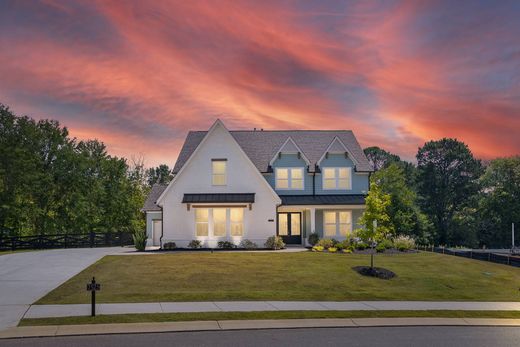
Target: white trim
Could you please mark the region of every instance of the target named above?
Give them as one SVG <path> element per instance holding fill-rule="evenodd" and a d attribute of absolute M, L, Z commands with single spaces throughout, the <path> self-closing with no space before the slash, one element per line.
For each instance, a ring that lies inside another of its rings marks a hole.
<path fill-rule="evenodd" d="M 335 141 L 338 141 L 342 146 L 348 154 L 348 157 L 353 161 L 355 165 L 356 165 L 360 164 L 358 162 L 342 141 L 338 138 L 336 135 L 325 151 L 317 162 L 317 165 L 320 166 L 321 162 L 326 156 L 330 149 L 333 145 Z M 329 152 L 332 153 L 344 153 L 342 152 Z"/>
<path fill-rule="evenodd" d="M 188 159 L 182 167 L 169 183 L 167 187 L 162 193 L 157 200 L 156 203 L 158 206 L 162 206 L 162 201 L 166 195 L 177 181 L 179 177 L 189 165 L 193 159 L 200 150 L 202 146 L 207 140 L 211 134 L 218 126 L 222 126 L 223 128 L 232 140 L 234 142 L 245 159 L 254 170 L 254 171 L 263 182 L 276 200 L 277 204 L 281 204 L 281 199 L 271 186 L 263 176 L 258 169 L 247 155 L 242 148 L 230 133 L 221 120 L 217 119 L 207 132 L 206 134 L 197 147 L 192 153 Z"/>
<path fill-rule="evenodd" d="M 273 164 L 278 158 L 279 153 L 297 154 L 298 152 L 284 152 L 282 151 L 289 141 L 294 145 L 297 149 L 301 155 L 301 156 L 307 164 L 307 165 L 311 165 L 309 160 L 305 155 L 304 153 L 291 137 L 288 137 L 287 139 L 282 145 L 275 153 L 275 154 L 271 160 L 270 159 L 269 165 L 273 166 Z"/>
<path fill-rule="evenodd" d="M 275 177 L 275 190 L 294 191 L 305 190 L 305 168 L 301 167 L 277 167 L 274 169 Z M 295 170 L 293 169 L 297 169 L 301 171 L 302 175 L 302 188 L 291 188 L 292 182 L 292 175 L 291 170 Z M 288 183 L 288 187 L 286 188 L 282 188 L 278 187 L 277 180 L 278 182 L 278 170 L 282 170 L 280 169 L 286 169 L 288 174 L 287 179 Z"/>
<path fill-rule="evenodd" d="M 353 215 L 352 210 L 328 210 L 328 209 L 323 211 L 323 237 L 343 237 L 347 236 L 352 233 L 353 229 Z M 340 223 L 340 213 L 348 213 L 350 221 L 349 223 Z M 326 213 L 334 213 L 335 217 L 334 223 L 326 223 L 325 218 Z M 326 225 L 335 225 L 335 235 L 326 235 Z M 345 235 L 342 235 L 340 231 L 341 225 L 342 224 L 348 225 L 348 229 Z"/>
<path fill-rule="evenodd" d="M 351 191 L 352 189 L 352 168 L 350 167 L 324 167 L 320 170 L 322 171 L 321 177 L 322 175 L 322 190 L 335 191 Z M 326 188 L 325 185 L 325 175 L 324 173 L 325 169 L 334 169 L 335 175 L 334 180 L 335 178 L 336 186 L 335 188 Z M 348 183 L 349 184 L 348 188 L 340 188 L 338 187 L 339 183 L 339 169 L 347 169 L 349 178 Z"/>

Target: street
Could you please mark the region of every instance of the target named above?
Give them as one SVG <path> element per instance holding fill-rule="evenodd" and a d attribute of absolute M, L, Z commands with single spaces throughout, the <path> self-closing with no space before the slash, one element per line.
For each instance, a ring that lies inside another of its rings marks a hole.
<path fill-rule="evenodd" d="M 454 346 L 460 347 L 509 346 L 518 346 L 520 339 L 520 329 L 516 327 L 379 327 L 333 328 L 279 329 L 194 332 L 135 334 L 84 336 L 12 339 L 0 340 L 0 346 L 40 346 L 44 347 L 67 346 L 94 346 L 98 347 L 111 346 L 145 346 L 149 347 L 160 346 L 285 346 L 293 345 L 298 346 L 336 345 L 349 346 L 441 346 L 445 347 Z"/>

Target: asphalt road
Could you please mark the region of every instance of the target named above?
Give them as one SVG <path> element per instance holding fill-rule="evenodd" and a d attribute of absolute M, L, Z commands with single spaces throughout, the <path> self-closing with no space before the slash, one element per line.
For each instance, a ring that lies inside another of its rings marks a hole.
<path fill-rule="evenodd" d="M 445 347 L 454 346 L 460 347 L 507 346 L 519 347 L 520 339 L 520 329 L 516 327 L 440 327 L 379 327 L 290 329 L 190 332 L 143 334 L 81 336 L 0 340 L 0 346 L 34 346 L 51 347 L 68 346 L 75 347 L 86 346 L 90 347 L 119 346 L 131 347 L 136 346 L 142 347 L 167 346 L 324 346 L 369 346 L 373 347 L 382 346 L 441 346 Z"/>

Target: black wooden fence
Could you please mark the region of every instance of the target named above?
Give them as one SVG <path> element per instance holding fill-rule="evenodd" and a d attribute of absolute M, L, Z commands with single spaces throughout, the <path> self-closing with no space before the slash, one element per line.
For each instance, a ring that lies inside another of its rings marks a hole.
<path fill-rule="evenodd" d="M 98 233 L 90 232 L 92 233 L 76 234 L 35 235 L 29 236 L 5 236 L 0 235 L 0 251 L 5 250 L 40 249 L 70 248 L 103 247 L 133 245 L 132 233 L 128 232 L 118 232 Z"/>
<path fill-rule="evenodd" d="M 492 262 L 516 267 L 520 267 L 520 256 L 516 255 L 512 255 L 496 253 L 491 252 L 484 250 L 476 250 L 458 249 L 442 247 L 426 246 L 419 246 L 418 249 L 421 250 L 450 255 L 463 257 L 473 259 Z"/>

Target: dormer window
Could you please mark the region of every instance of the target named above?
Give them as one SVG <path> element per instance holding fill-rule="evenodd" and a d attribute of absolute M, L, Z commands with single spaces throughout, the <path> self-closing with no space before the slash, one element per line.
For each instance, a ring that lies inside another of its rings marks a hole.
<path fill-rule="evenodd" d="M 302 168 L 276 168 L 275 173 L 275 185 L 276 189 L 285 190 L 304 190 L 304 173 L 303 175 L 304 169 Z"/>
<path fill-rule="evenodd" d="M 227 159 L 212 159 L 212 185 L 217 186 L 225 186 L 226 184 L 227 179 L 226 175 L 227 169 Z"/>
<path fill-rule="evenodd" d="M 323 190 L 351 190 L 351 167 L 326 167 L 322 168 L 323 184 Z"/>

